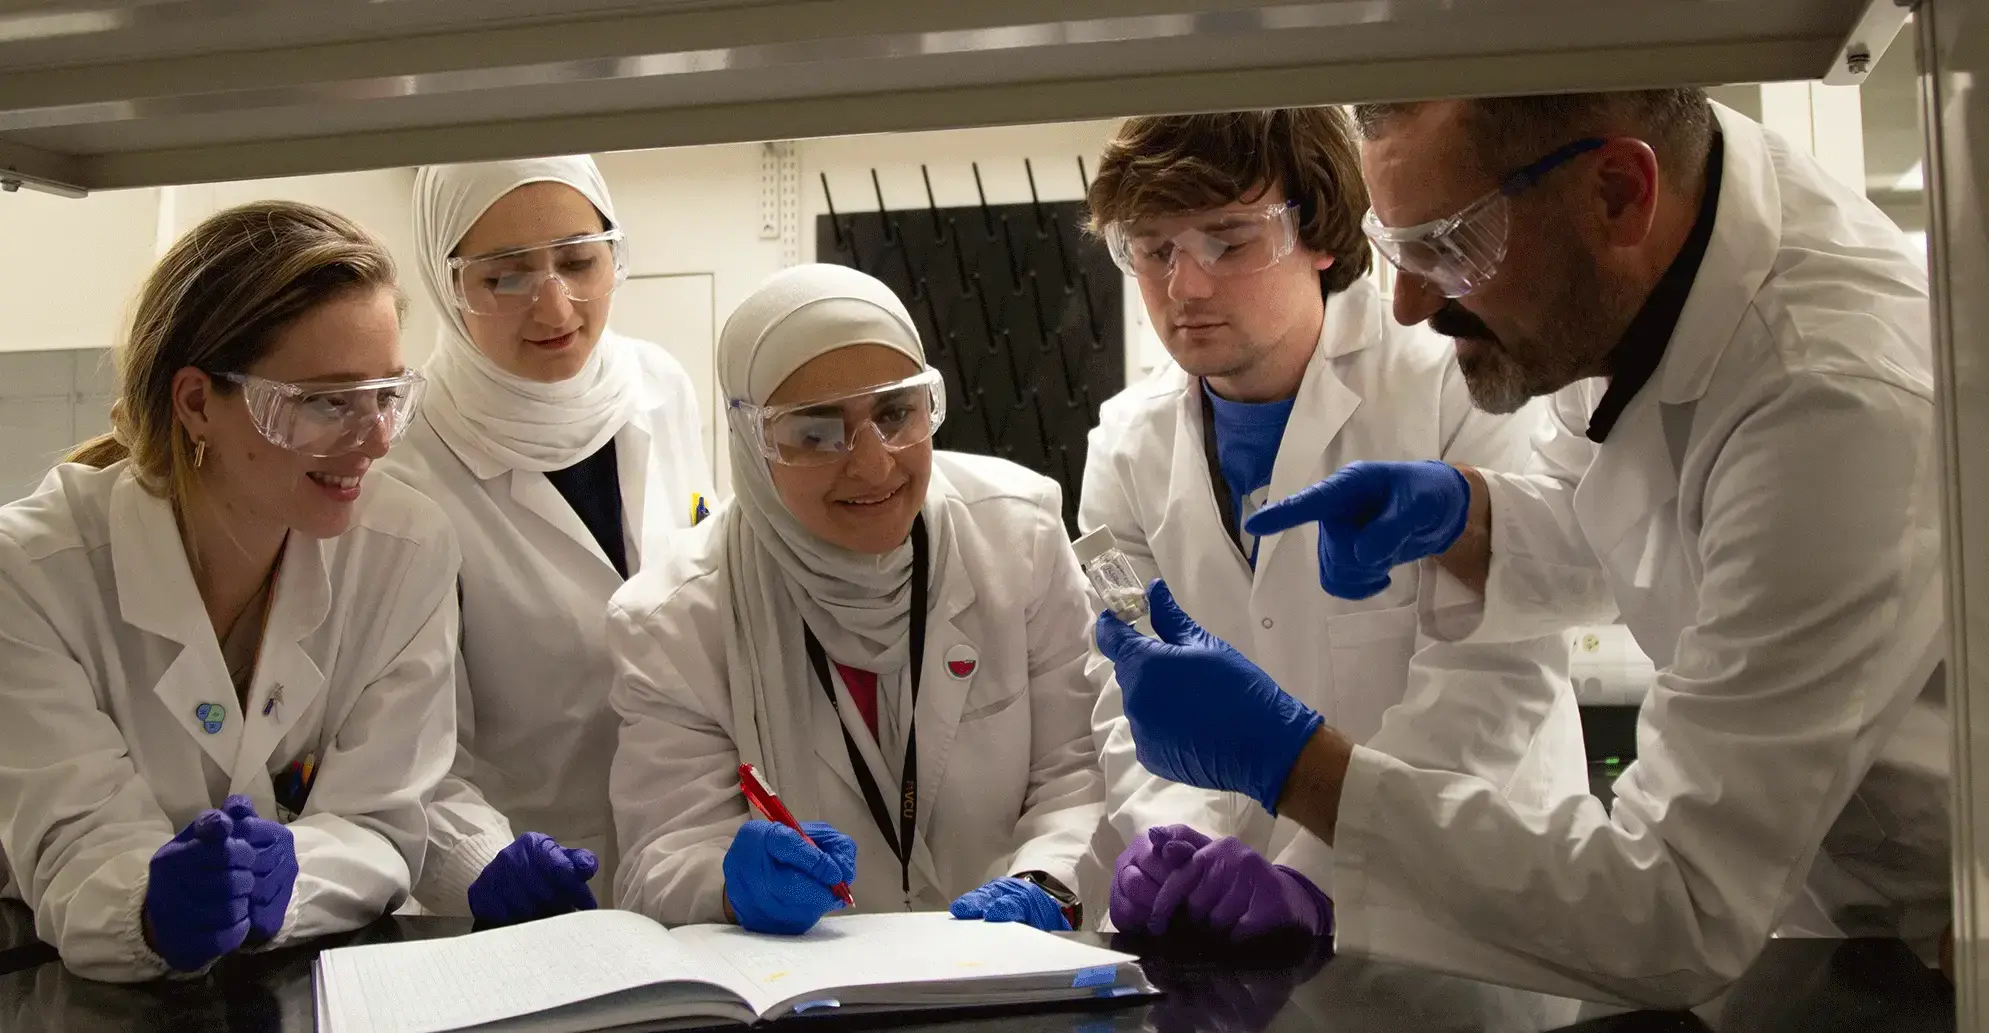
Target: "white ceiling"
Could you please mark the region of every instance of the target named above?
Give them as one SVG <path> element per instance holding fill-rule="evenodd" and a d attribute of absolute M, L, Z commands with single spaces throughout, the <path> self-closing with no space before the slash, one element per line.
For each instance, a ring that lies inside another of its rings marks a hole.
<path fill-rule="evenodd" d="M 13 0 L 0 15 L 0 167 L 33 178 L 94 188 L 233 179 L 535 154 L 1117 116 L 1135 113 L 1443 95 L 1827 77 L 1856 82 L 1844 59 L 1847 48 L 1882 54 L 1905 14 L 1890 0 L 1322 0 L 1264 4 L 1225 0 L 168 0 Z"/>

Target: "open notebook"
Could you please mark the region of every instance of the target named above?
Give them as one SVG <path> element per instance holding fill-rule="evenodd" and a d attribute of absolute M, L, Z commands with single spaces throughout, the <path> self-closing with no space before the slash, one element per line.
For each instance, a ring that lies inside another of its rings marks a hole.
<path fill-rule="evenodd" d="M 954 920 L 944 913 L 880 914 L 828 917 L 798 938 L 753 934 L 731 925 L 696 925 L 669 930 L 633 912 L 598 909 L 446 939 L 338 948 L 323 952 L 316 961 L 317 1026 L 326 1033 L 433 1033 L 470 1029 L 484 1033 L 577 1033 L 637 1024 L 650 1028 L 768 1020 L 805 1011 L 935 1009 L 1048 1002 L 1152 992 L 1133 957 L 1010 923 Z"/>

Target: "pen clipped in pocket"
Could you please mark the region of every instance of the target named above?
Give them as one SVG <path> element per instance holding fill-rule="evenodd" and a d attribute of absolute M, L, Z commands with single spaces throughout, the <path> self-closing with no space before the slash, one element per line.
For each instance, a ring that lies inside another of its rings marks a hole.
<path fill-rule="evenodd" d="M 291 764 L 272 779 L 273 794 L 278 807 L 280 820 L 288 822 L 293 820 L 303 812 L 315 778 L 317 758 L 314 754 L 307 754 L 304 758 Z"/>

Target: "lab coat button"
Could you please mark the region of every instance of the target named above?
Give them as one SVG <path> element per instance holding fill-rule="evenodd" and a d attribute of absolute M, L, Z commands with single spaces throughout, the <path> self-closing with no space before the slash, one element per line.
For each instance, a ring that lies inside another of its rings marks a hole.
<path fill-rule="evenodd" d="M 1275 623 L 1273 619 L 1267 617 L 1262 619 L 1261 624 L 1262 627 L 1267 630 L 1273 628 Z"/>

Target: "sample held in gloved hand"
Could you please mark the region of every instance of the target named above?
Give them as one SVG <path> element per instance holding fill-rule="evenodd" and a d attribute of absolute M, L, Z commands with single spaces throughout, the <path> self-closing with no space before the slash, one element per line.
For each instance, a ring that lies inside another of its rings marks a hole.
<path fill-rule="evenodd" d="M 1163 580 L 1155 580 L 1149 590 L 1152 623 L 1159 639 L 1145 637 L 1109 612 L 1100 615 L 1095 638 L 1103 655 L 1114 663 L 1139 762 L 1150 771 L 1170 780 L 1199 787 L 1245 793 L 1274 814 L 1286 779 L 1302 748 L 1323 722 L 1320 715 L 1282 690 L 1269 676 L 1230 645 L 1201 628 L 1180 609 Z"/>

